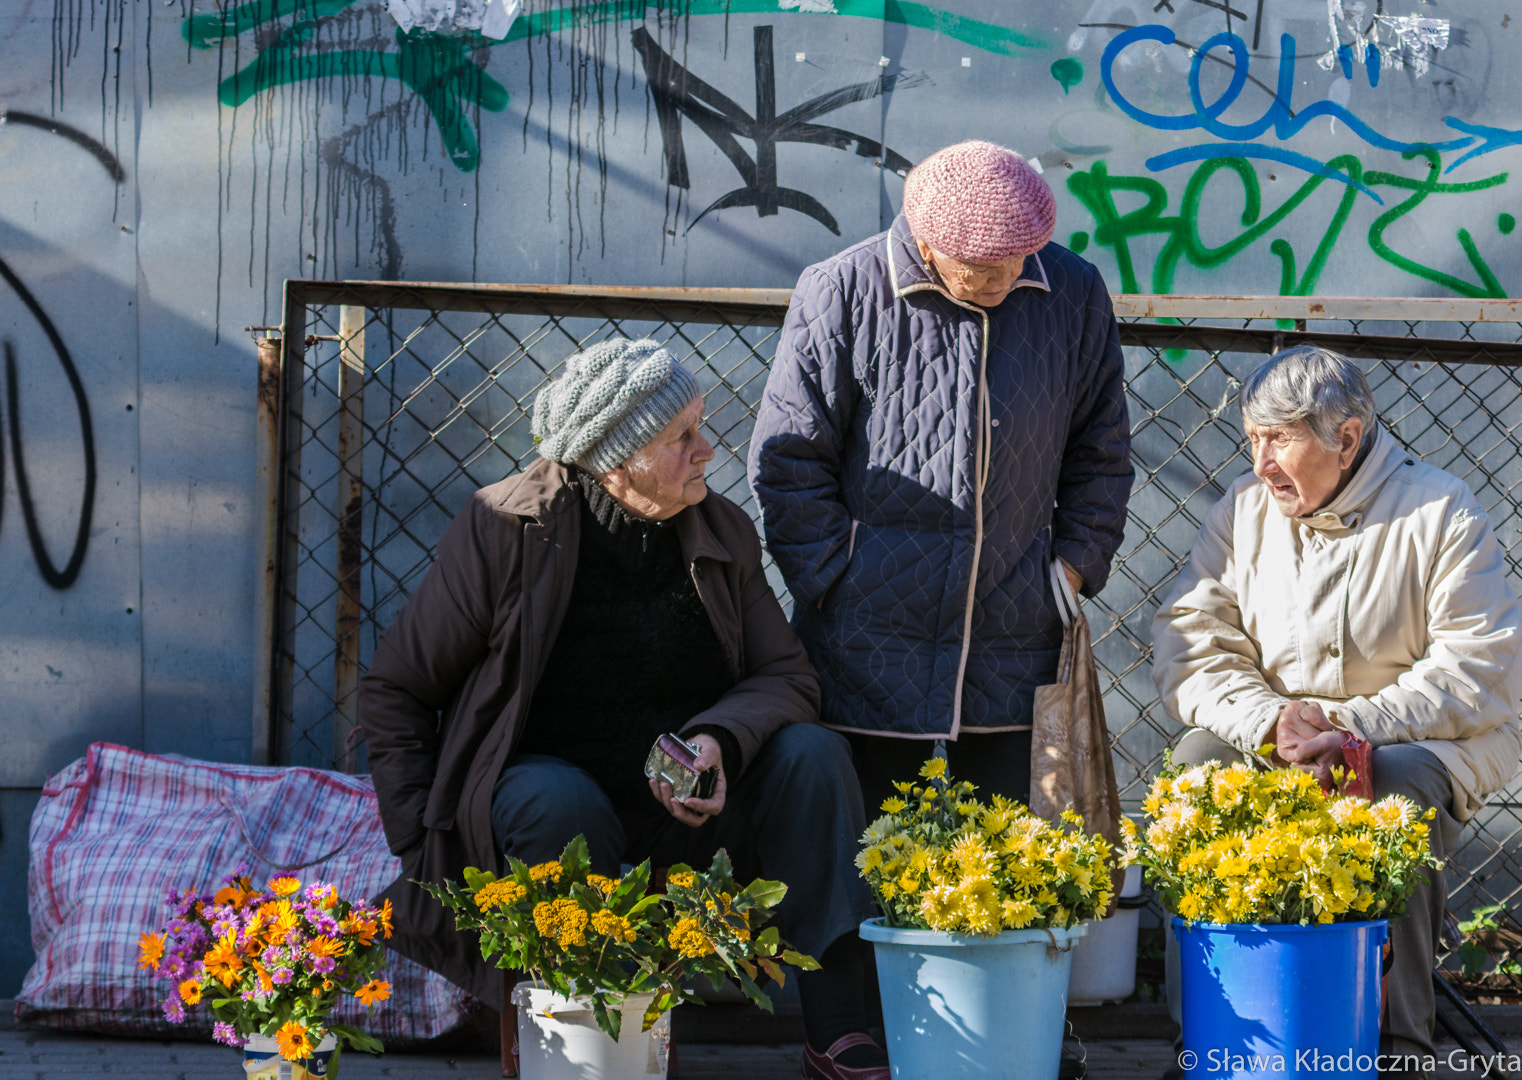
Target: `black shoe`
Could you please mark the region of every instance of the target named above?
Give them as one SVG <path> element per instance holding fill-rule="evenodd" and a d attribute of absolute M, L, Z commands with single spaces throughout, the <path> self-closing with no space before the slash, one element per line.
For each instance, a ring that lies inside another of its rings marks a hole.
<path fill-rule="evenodd" d="M 1086 1056 L 1071 1050 L 1064 1044 L 1061 1049 L 1061 1053 L 1058 1076 L 1059 1080 L 1085 1080 L 1087 1075 L 1086 1066 Z"/>

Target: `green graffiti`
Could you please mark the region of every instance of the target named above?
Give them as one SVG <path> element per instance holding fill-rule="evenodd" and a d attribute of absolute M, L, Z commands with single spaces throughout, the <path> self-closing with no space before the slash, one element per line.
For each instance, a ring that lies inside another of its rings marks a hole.
<path fill-rule="evenodd" d="M 1510 235 L 1514 230 L 1516 223 L 1515 217 L 1511 213 L 1501 212 L 1498 217 L 1498 229 L 1504 235 Z"/>
<path fill-rule="evenodd" d="M 1046 38 L 907 0 L 836 0 L 830 12 L 807 13 L 865 18 L 928 30 L 998 55 L 1015 55 L 1021 51 L 1053 49 L 1054 44 Z M 609 0 L 603 3 L 567 7 L 520 17 L 504 40 L 510 41 L 581 25 L 611 21 L 644 20 L 647 6 L 646 0 Z M 785 0 L 672 0 L 664 5 L 656 4 L 667 18 L 709 15 L 770 14 L 799 15 L 798 3 Z"/>
<path fill-rule="evenodd" d="M 305 50 L 319 20 L 337 14 L 360 0 L 250 0 L 222 11 L 190 15 L 181 28 L 191 47 L 206 49 L 287 16 L 293 21 L 249 64 L 220 83 L 218 97 L 224 105 L 237 106 L 271 87 L 333 76 L 374 76 L 398 80 L 419 95 L 431 113 L 451 160 L 461 171 L 472 172 L 480 162 L 479 142 L 465 111 L 466 102 L 495 113 L 505 109 L 510 99 L 506 88 L 475 65 L 471 54 L 476 49 L 577 27 L 616 21 L 642 21 L 646 16 L 647 0 L 617 0 L 558 8 L 518 18 L 502 42 L 475 34 L 447 35 L 398 29 L 396 53 L 367 50 Z M 996 54 L 1013 55 L 1020 51 L 1053 48 L 1048 40 L 908 0 L 839 0 L 831 14 L 860 17 L 926 29 Z M 660 10 L 664 17 L 757 13 L 798 14 L 796 2 L 789 7 L 787 0 L 677 0 Z"/>
<path fill-rule="evenodd" d="M 1050 67 L 1050 72 L 1054 79 L 1062 86 L 1065 97 L 1069 92 L 1071 88 L 1080 84 L 1084 76 L 1084 71 L 1082 63 L 1076 59 L 1068 57 L 1053 62 Z"/>
<path fill-rule="evenodd" d="M 784 0 L 673 0 L 669 3 L 651 5 L 645 0 L 607 0 L 601 3 L 571 5 L 519 17 L 502 43 L 576 27 L 619 21 L 642 21 L 649 6 L 655 6 L 665 18 L 711 15 L 762 14 L 799 15 L 798 5 Z M 931 31 L 998 55 L 1055 48 L 1051 39 L 908 0 L 837 0 L 832 11 L 817 14 L 867 18 Z M 194 47 L 205 48 L 273 20 L 293 15 L 308 21 L 335 14 L 360 0 L 250 0 L 221 13 L 194 14 L 184 23 L 184 36 Z M 477 44 L 496 44 L 496 40 L 475 38 Z"/>
<path fill-rule="evenodd" d="M 1252 165 L 1244 158 L 1221 158 L 1202 163 L 1185 186 L 1177 214 L 1167 215 L 1169 194 L 1161 182 L 1150 177 L 1111 175 L 1104 160 L 1069 177 L 1068 188 L 1094 217 L 1093 242 L 1111 249 L 1118 265 L 1121 292 L 1142 292 L 1130 243 L 1137 238 L 1154 235 L 1166 238 L 1152 266 L 1151 292 L 1171 294 L 1179 261 L 1212 270 L 1244 251 L 1293 214 L 1328 177 L 1312 175 L 1275 209 L 1264 217 L 1261 184 Z M 1437 152 L 1429 149 L 1405 157 L 1422 156 L 1428 161 L 1427 178 L 1417 179 L 1386 172 L 1366 171 L 1355 155 L 1340 155 L 1326 164 L 1348 178 L 1335 209 L 1304 269 L 1297 275 L 1297 254 L 1288 239 L 1273 238 L 1268 249 L 1280 262 L 1279 296 L 1312 295 L 1332 250 L 1336 247 L 1358 196 L 1357 183 L 1408 190 L 1412 195 L 1380 216 L 1369 226 L 1368 245 L 1381 259 L 1405 271 L 1466 296 L 1501 298 L 1507 296 L 1465 228 L 1455 234 L 1480 282 L 1476 284 L 1442 272 L 1395 251 L 1383 240 L 1386 230 L 1433 194 L 1462 194 L 1505 184 L 1510 174 L 1503 173 L 1473 182 L 1448 184 L 1438 181 L 1440 162 Z M 1237 179 L 1244 197 L 1240 234 L 1217 246 L 1206 245 L 1199 232 L 1200 207 L 1210 179 L 1223 172 Z M 1139 197 L 1142 205 L 1122 211 L 1115 195 Z"/>
<path fill-rule="evenodd" d="M 397 52 L 387 54 L 371 50 L 324 51 L 300 53 L 298 40 L 283 40 L 263 50 L 253 62 L 220 83 L 218 97 L 223 105 L 239 106 L 258 93 L 278 85 L 340 75 L 367 75 L 396 79 L 413 90 L 423 100 L 435 122 L 450 160 L 463 172 L 472 172 L 479 163 L 479 143 L 463 104 L 470 101 L 491 112 L 501 112 L 509 102 L 509 94 L 503 86 L 473 63 L 471 43 L 465 39 L 423 32 L 406 33 L 397 30 Z"/>
<path fill-rule="evenodd" d="M 192 47 L 205 49 L 214 47 L 223 40 L 257 28 L 268 22 L 293 15 L 297 17 L 296 27 L 306 28 L 315 25 L 316 20 L 339 13 L 358 0 L 251 0 L 220 13 L 191 14 L 182 24 L 182 33 Z"/>

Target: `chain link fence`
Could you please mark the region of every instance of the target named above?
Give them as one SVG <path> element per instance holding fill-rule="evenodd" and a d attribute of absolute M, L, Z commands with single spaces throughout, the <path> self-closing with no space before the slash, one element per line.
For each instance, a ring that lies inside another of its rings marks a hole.
<path fill-rule="evenodd" d="M 409 285 L 288 282 L 282 344 L 261 348 L 268 555 L 259 615 L 268 633 L 267 679 L 255 700 L 255 747 L 282 764 L 353 768 L 364 764 L 354 727 L 355 686 L 380 636 L 430 565 L 433 546 L 472 491 L 525 467 L 534 457 L 528 410 L 544 381 L 576 350 L 614 334 L 663 340 L 698 377 L 707 395 L 708 425 L 716 450 L 709 485 L 756 513 L 744 471 L 747 443 L 788 296 L 785 290 L 610 289 Z M 1522 485 L 1522 304 L 1432 301 L 1119 296 L 1136 474 L 1125 537 L 1106 592 L 1087 603 L 1123 800 L 1134 807 L 1178 731 L 1157 700 L 1150 676 L 1150 621 L 1207 511 L 1234 478 L 1249 468 L 1233 400 L 1241 379 L 1268 352 L 1305 341 L 1324 343 L 1363 362 L 1383 421 L 1405 447 L 1466 480 L 1493 517 L 1516 589 L 1521 591 Z M 1469 827 L 1450 864 L 1453 910 L 1513 900 L 1522 892 L 1521 783 L 1494 797 Z M 768 568 L 774 587 L 790 607 L 779 577 Z"/>

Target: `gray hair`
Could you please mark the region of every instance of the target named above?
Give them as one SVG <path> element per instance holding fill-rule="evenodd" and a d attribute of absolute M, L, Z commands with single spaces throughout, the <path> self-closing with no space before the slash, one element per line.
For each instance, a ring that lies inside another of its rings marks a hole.
<path fill-rule="evenodd" d="M 1241 386 L 1238 401 L 1243 422 L 1263 427 L 1276 427 L 1304 423 L 1318 443 L 1326 450 L 1338 449 L 1340 428 L 1348 418 L 1357 417 L 1362 421 L 1364 442 L 1371 438 L 1376 415 L 1372 392 L 1362 371 L 1345 356 L 1319 346 L 1303 345 L 1279 351 L 1254 369 Z"/>

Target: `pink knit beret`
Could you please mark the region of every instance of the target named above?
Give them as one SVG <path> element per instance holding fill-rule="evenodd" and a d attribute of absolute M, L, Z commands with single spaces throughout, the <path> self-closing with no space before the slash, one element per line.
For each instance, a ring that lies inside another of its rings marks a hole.
<path fill-rule="evenodd" d="M 1029 254 L 1043 247 L 1051 238 L 1055 225 L 1055 200 L 1045 180 L 1017 153 L 989 142 L 974 140 L 951 145 L 930 155 L 911 170 L 905 182 L 903 209 L 913 235 L 947 257 L 970 262 L 991 262 Z"/>

